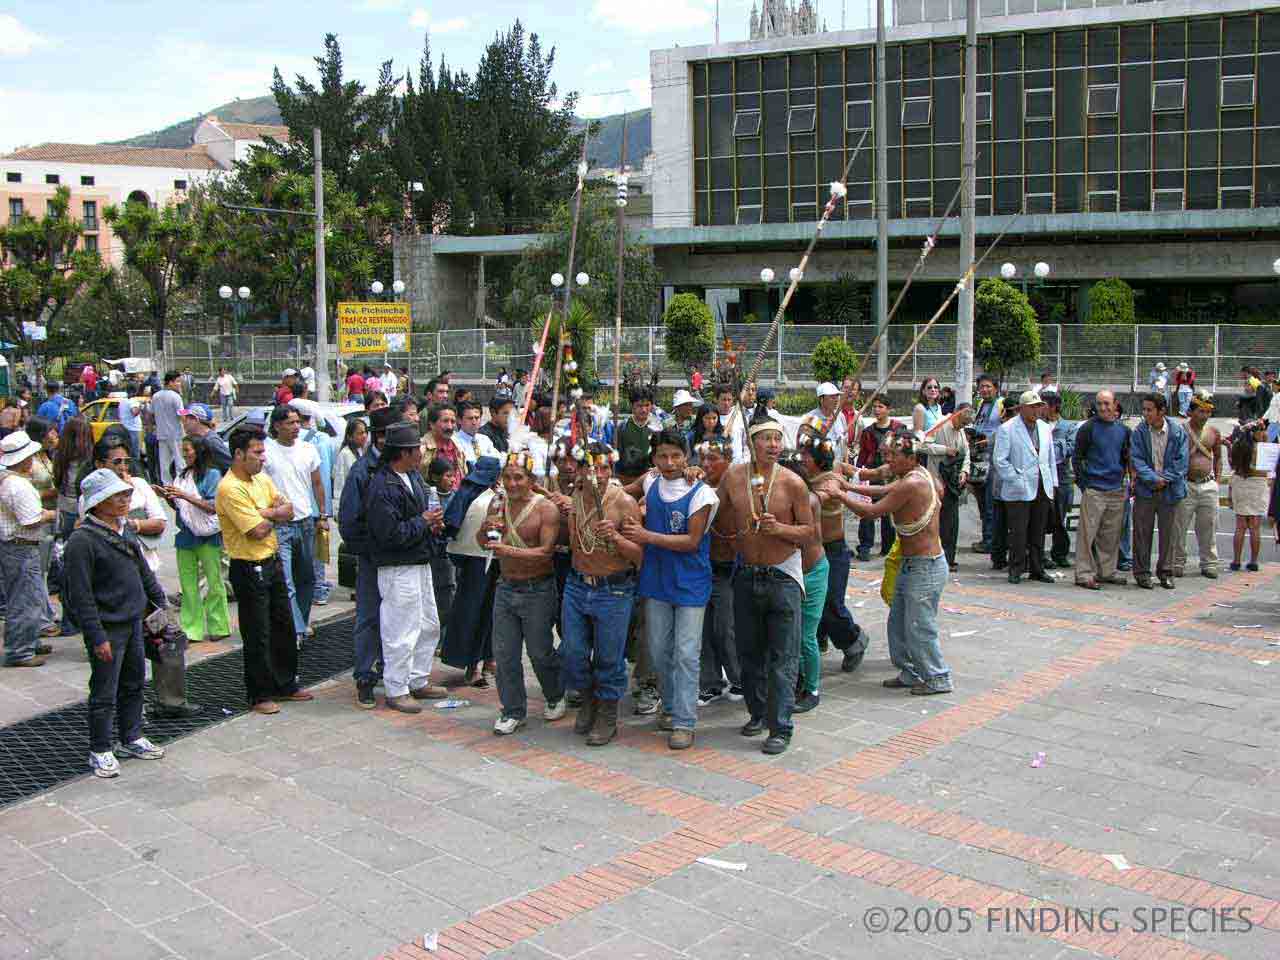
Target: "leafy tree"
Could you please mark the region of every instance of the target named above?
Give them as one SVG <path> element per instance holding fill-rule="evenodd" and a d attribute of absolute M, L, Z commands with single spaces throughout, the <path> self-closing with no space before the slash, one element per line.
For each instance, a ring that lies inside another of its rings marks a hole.
<path fill-rule="evenodd" d="M 152 325 L 152 317 L 149 304 L 150 288 L 145 279 L 128 266 L 121 268 L 109 268 L 98 273 L 66 307 L 55 324 L 49 328 L 48 354 L 66 356 L 74 360 L 107 357 L 113 358 L 128 355 L 130 347 L 128 330 Z"/>
<path fill-rule="evenodd" d="M 839 385 L 845 376 L 852 375 L 858 367 L 859 357 L 843 337 L 832 336 L 821 339 L 815 347 L 812 362 L 814 377 L 820 382 L 829 382 Z"/>
<path fill-rule="evenodd" d="M 843 274 L 836 281 L 817 287 L 815 314 L 817 323 L 828 325 L 849 325 L 867 323 L 870 318 L 870 294 L 868 285 L 859 281 L 851 274 Z"/>
<path fill-rule="evenodd" d="M 197 223 L 186 210 L 176 205 L 157 208 L 143 202 L 129 202 L 122 206 L 111 205 L 104 210 L 104 217 L 124 247 L 124 262 L 141 277 L 147 287 L 144 299 L 157 344 L 162 344 L 171 301 L 175 294 L 197 282 L 201 260 Z"/>
<path fill-rule="evenodd" d="M 211 181 L 201 188 L 198 211 L 204 274 L 201 287 L 208 295 L 222 283 L 250 286 L 256 309 L 287 319 L 292 330 L 313 330 L 315 270 L 314 225 L 314 197 L 312 175 L 290 171 L 279 156 L 261 149 L 236 166 L 235 176 Z M 374 277 L 390 277 L 390 253 L 386 242 L 392 211 L 386 203 L 359 204 L 353 193 L 338 188 L 335 175 L 326 171 L 325 207 L 327 304 L 332 317 L 338 301 L 363 297 Z M 229 209 L 226 204 L 298 211 L 298 215 L 273 215 Z"/>
<path fill-rule="evenodd" d="M 314 59 L 319 75 L 319 86 L 301 74 L 295 77 L 293 87 L 286 83 L 277 67 L 273 72 L 272 91 L 284 125 L 290 130 L 288 144 L 271 143 L 268 148 L 285 162 L 285 169 L 310 175 L 314 165 L 313 128 L 319 126 L 322 136 L 322 162 L 325 170 L 333 173 L 336 189 L 352 194 L 361 206 L 376 201 L 386 202 L 403 195 L 385 142 L 395 111 L 395 79 L 390 59 L 382 63 L 375 86 L 370 91 L 359 81 L 345 79 L 343 54 L 336 34 L 325 34 L 323 55 Z"/>
<path fill-rule="evenodd" d="M 578 368 L 577 375 L 583 389 L 591 389 L 596 383 L 596 367 L 594 351 L 595 317 L 590 308 L 580 299 L 571 300 L 568 318 L 564 325 Z M 547 341 L 547 350 L 543 368 L 549 376 L 554 374 L 555 364 L 555 349 L 559 339 L 563 313 L 558 308 L 552 313 Z M 532 318 L 530 332 L 535 345 L 541 337 L 546 317 L 546 313 Z"/>
<path fill-rule="evenodd" d="M 611 326 L 616 307 L 617 232 L 613 191 L 588 189 L 584 196 L 575 249 L 573 273 L 586 272 L 591 279 L 586 287 L 574 287 L 573 302 L 583 302 L 596 318 L 608 318 Z M 526 251 L 512 267 L 508 293 L 502 303 L 502 310 L 509 322 L 523 325 L 529 316 L 536 316 L 540 324 L 551 303 L 550 275 L 566 270 L 572 220 L 572 205 L 563 202 L 542 232 L 548 237 L 540 246 Z M 659 280 L 651 248 L 642 244 L 627 242 L 624 247 L 623 323 L 648 324 L 653 317 L 658 298 Z"/>
<path fill-rule="evenodd" d="M 1124 280 L 1117 278 L 1103 279 L 1093 285 L 1089 292 L 1089 312 L 1085 323 L 1092 325 L 1105 325 L 1116 324 L 1133 325 L 1136 321 L 1135 300 L 1133 290 Z"/>
<path fill-rule="evenodd" d="M 405 94 L 396 101 L 389 135 L 390 157 L 399 182 L 406 185 L 412 224 L 429 231 L 464 232 L 467 228 L 469 210 L 458 179 L 460 111 L 466 108 L 453 77 L 442 58 L 437 73 L 433 70 L 429 37 L 425 41 L 416 84 L 411 72 L 405 74 Z M 421 184 L 421 191 L 413 189 L 414 184 Z"/>
<path fill-rule="evenodd" d="M 696 294 L 684 293 L 673 297 L 664 314 L 666 356 L 669 360 L 688 369 L 695 363 L 706 363 L 711 360 L 714 348 L 715 334 L 714 319 L 709 308 Z"/>
<path fill-rule="evenodd" d="M 1019 363 L 1034 363 L 1039 360 L 1041 347 L 1040 329 L 1033 310 L 1025 294 L 1001 279 L 994 278 L 981 281 L 975 293 L 975 338 L 978 354 L 986 371 L 1003 375 Z"/>
<path fill-rule="evenodd" d="M 24 354 L 45 353 L 24 334 L 24 323 L 42 323 L 52 328 L 63 311 L 76 295 L 101 273 L 101 265 L 98 253 L 76 249 L 83 227 L 69 214 L 70 190 L 63 186 L 49 199 L 44 216 L 40 220 L 26 213 L 16 221 L 0 227 L 0 259 L 7 263 L 0 273 L 0 337 L 17 345 Z"/>
<path fill-rule="evenodd" d="M 461 158 L 458 175 L 475 220 L 476 233 L 522 233 L 541 224 L 572 190 L 584 132 L 574 132 L 577 93 L 560 94 L 550 75 L 556 58 L 554 48 L 544 56 L 538 34 L 528 34 L 518 19 L 508 32 L 496 35 L 482 56 L 473 79 L 464 73 L 455 76 L 455 83 L 466 104 L 459 147 L 454 154 Z"/>

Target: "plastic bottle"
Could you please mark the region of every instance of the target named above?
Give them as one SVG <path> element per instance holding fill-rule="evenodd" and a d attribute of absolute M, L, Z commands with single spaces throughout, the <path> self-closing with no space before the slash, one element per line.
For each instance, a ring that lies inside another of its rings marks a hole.
<path fill-rule="evenodd" d="M 448 698 L 435 704 L 435 709 L 446 710 L 451 710 L 469 706 L 472 702 L 467 699 Z"/>

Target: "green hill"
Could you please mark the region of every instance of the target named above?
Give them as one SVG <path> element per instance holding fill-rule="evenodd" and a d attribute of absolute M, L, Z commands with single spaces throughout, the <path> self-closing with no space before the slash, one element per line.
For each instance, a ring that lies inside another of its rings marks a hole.
<path fill-rule="evenodd" d="M 270 95 L 260 97 L 236 100 L 213 108 L 206 113 L 179 122 L 160 130 L 113 142 L 123 145 L 142 147 L 181 148 L 190 145 L 195 129 L 205 116 L 214 115 L 225 121 L 250 123 L 281 124 L 281 119 L 274 98 Z"/>
<path fill-rule="evenodd" d="M 279 124 L 281 120 L 274 98 L 267 96 L 235 100 L 213 108 L 206 113 L 175 123 L 163 129 L 112 142 L 128 146 L 181 148 L 189 145 L 197 125 L 205 116 L 214 115 L 223 120 L 235 122 Z M 588 145 L 588 155 L 593 166 L 617 167 L 622 131 L 622 114 L 598 118 L 599 130 Z M 627 113 L 628 143 L 628 163 L 636 167 L 651 148 L 651 110 L 646 109 Z"/>

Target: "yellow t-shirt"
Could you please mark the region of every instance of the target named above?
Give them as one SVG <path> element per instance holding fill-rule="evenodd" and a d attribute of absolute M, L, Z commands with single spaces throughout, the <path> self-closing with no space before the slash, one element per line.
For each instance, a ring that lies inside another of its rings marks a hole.
<path fill-rule="evenodd" d="M 215 501 L 225 548 L 229 557 L 233 559 L 256 561 L 264 560 L 277 552 L 278 546 L 274 530 L 264 539 L 252 539 L 247 532 L 264 522 L 260 510 L 270 507 L 278 492 L 277 488 L 265 473 L 259 473 L 246 483 L 229 472 L 218 485 Z"/>

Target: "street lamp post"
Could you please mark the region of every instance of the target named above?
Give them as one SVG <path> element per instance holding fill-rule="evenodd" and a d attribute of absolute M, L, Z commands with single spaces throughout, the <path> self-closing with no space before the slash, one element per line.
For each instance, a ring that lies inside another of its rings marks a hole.
<path fill-rule="evenodd" d="M 1042 286 L 1051 273 L 1051 267 L 1047 262 L 1037 261 L 1031 269 L 1035 280 L 1021 279 L 1020 284 L 1023 294 L 1029 296 L 1029 291 L 1036 286 Z M 1018 277 L 1019 269 L 1013 262 L 1006 262 L 1001 265 L 1000 270 L 1001 277 L 1008 282 L 1014 281 Z M 1061 330 L 1059 330 L 1059 338 L 1055 376 L 1060 376 L 1061 359 L 1062 355 Z"/>

